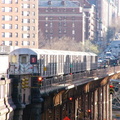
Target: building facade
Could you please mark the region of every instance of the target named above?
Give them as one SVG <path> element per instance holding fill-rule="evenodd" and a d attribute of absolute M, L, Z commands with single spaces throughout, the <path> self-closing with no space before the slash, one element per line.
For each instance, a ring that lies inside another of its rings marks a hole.
<path fill-rule="evenodd" d="M 77 1 L 71 2 L 73 1 L 40 1 L 39 8 L 39 28 L 43 34 L 45 40 L 49 40 L 54 38 L 58 38 L 58 39 L 62 37 L 69 37 L 74 40 L 83 42 L 85 38 L 85 15 L 82 11 L 82 9 L 79 2 Z"/>
<path fill-rule="evenodd" d="M 108 45 L 109 40 L 107 38 L 107 34 L 108 36 L 107 32 L 109 28 L 113 26 L 113 22 L 115 23 L 118 17 L 119 13 L 119 4 L 120 4 L 118 0 L 88 0 L 91 4 L 95 4 L 97 13 L 97 27 L 98 39 L 97 43 L 98 41 L 99 47 L 100 45 L 102 50 L 103 49 L 107 46 L 105 45 Z"/>
<path fill-rule="evenodd" d="M 95 6 L 88 3 L 89 2 L 81 1 L 40 1 L 39 4 L 39 28 L 43 34 L 45 40 L 49 40 L 50 41 L 51 39 L 65 37 L 69 37 L 74 40 L 78 42 L 82 42 L 84 45 L 84 42 L 86 39 L 93 40 L 95 36 L 96 32 L 96 21 L 96 15 L 94 7 Z M 39 35 L 39 40 L 41 39 Z"/>
<path fill-rule="evenodd" d="M 97 22 L 96 15 L 97 15 L 96 12 L 95 5 L 94 4 L 90 4 L 89 2 L 85 0 L 84 3 L 83 12 L 85 13 L 86 17 L 85 22 L 86 22 L 85 26 L 86 24 L 85 32 L 86 30 L 85 34 L 86 32 L 85 37 L 85 39 L 88 40 L 92 41 L 97 39 L 97 35 L 96 37 L 97 33 L 97 24 L 96 20 Z"/>
<path fill-rule="evenodd" d="M 24 47 L 37 48 L 38 46 L 38 12 L 38 0 L 1 0 L 0 5 L 0 14 L 1 18 L 0 23 L 0 45 L 5 46 L 15 46 Z"/>

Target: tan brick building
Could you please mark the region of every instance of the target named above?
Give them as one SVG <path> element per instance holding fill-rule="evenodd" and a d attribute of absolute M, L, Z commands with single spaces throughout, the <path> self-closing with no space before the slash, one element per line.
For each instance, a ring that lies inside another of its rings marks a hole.
<path fill-rule="evenodd" d="M 0 45 L 11 46 L 28 47 L 34 48 L 38 47 L 38 0 L 1 0 L 0 3 L 0 20 Z"/>

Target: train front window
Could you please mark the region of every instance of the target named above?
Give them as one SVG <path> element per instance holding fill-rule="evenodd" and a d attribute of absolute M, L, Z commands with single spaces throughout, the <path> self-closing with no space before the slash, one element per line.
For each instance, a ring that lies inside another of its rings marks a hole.
<path fill-rule="evenodd" d="M 27 63 L 27 56 L 25 55 L 20 55 L 20 63 L 25 64 Z"/>
<path fill-rule="evenodd" d="M 16 55 L 12 55 L 11 58 L 11 63 L 17 63 L 17 56 Z"/>

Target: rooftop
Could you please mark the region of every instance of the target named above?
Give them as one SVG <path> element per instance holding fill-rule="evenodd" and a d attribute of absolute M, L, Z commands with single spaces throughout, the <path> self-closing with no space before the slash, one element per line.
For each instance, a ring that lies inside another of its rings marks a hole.
<path fill-rule="evenodd" d="M 40 1 L 39 3 L 39 7 L 80 7 L 80 2 L 78 1 Z"/>

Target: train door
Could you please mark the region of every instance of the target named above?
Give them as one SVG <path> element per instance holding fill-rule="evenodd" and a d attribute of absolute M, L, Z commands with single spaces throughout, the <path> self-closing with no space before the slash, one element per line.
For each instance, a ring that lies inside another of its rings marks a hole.
<path fill-rule="evenodd" d="M 30 57 L 26 54 L 20 54 L 19 57 L 19 70 L 21 74 L 23 73 L 27 73 L 28 71 L 29 58 L 27 57 Z"/>

